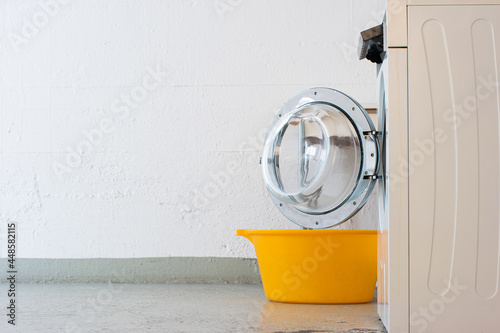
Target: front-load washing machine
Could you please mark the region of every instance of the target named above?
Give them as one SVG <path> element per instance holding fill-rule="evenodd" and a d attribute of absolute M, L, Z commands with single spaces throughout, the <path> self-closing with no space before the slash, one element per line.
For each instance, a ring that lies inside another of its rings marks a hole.
<path fill-rule="evenodd" d="M 379 264 L 378 285 L 379 314 L 390 333 L 499 332 L 500 296 L 498 292 L 500 279 L 500 99 L 498 83 L 500 56 L 500 0 L 388 0 L 386 31 L 387 60 L 379 72 L 379 87 L 384 88 L 379 106 L 386 117 L 385 202 L 382 206 L 378 247 Z"/>
<path fill-rule="evenodd" d="M 500 97 L 499 89 L 500 0 L 388 0 L 387 23 L 384 27 L 383 62 L 378 65 L 379 121 L 376 129 L 361 106 L 343 93 L 325 88 L 310 89 L 292 98 L 275 116 L 267 135 L 262 162 L 263 173 L 271 198 L 284 215 L 305 228 L 326 228 L 343 222 L 359 210 L 375 186 L 379 197 L 378 271 L 378 309 L 381 318 L 389 333 L 499 332 L 497 318 L 500 314 Z"/>

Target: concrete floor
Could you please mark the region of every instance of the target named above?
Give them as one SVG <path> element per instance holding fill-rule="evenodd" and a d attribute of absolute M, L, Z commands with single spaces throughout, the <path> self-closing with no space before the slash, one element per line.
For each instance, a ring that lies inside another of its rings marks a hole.
<path fill-rule="evenodd" d="M 289 332 L 302 333 L 325 332 L 351 333 L 372 332 L 386 332 L 377 316 L 375 302 L 358 305 L 307 305 L 276 303 L 267 301 L 261 285 L 234 285 L 142 284 L 17 284 L 17 324 L 15 328 L 7 324 L 6 316 L 2 313 L 0 325 L 1 332 L 154 332 Z M 2 304 L 7 304 L 6 291 L 8 285 L 0 284 L 1 298 Z"/>

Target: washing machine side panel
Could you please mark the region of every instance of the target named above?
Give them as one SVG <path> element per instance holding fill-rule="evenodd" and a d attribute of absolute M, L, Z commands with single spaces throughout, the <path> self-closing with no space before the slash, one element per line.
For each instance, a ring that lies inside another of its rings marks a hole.
<path fill-rule="evenodd" d="M 500 197 L 499 111 L 498 72 L 500 39 L 500 5 L 486 6 L 412 6 L 408 8 L 409 151 L 408 159 L 409 181 L 410 287 L 410 332 L 492 332 L 498 330 L 496 320 L 500 306 L 500 298 L 498 294 L 500 251 L 500 220 L 498 204 Z"/>
<path fill-rule="evenodd" d="M 387 190 L 388 210 L 388 229 L 381 232 L 387 232 L 388 245 L 387 268 L 385 285 L 388 289 L 386 293 L 388 298 L 389 312 L 387 327 L 390 333 L 408 332 L 409 313 L 408 260 L 408 169 L 406 161 L 408 160 L 408 109 L 407 98 L 408 94 L 407 85 L 407 48 L 388 48 L 388 105 L 387 120 L 388 186 Z"/>

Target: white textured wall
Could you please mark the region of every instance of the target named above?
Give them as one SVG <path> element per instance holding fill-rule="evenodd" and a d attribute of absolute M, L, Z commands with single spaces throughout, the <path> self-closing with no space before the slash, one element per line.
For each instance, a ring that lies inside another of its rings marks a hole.
<path fill-rule="evenodd" d="M 128 0 L 2 1 L 0 5 L 0 211 L 2 236 L 0 244 L 4 244 L 7 222 L 18 222 L 18 256 L 29 258 L 155 257 L 166 256 L 255 256 L 249 241 L 234 236 L 236 228 L 296 228 L 279 214 L 265 192 L 258 163 L 263 135 L 274 112 L 292 95 L 308 87 L 327 86 L 344 91 L 362 103 L 375 104 L 375 66 L 366 61 L 357 61 L 355 53 L 359 31 L 381 22 L 383 1 L 189 0 L 137 1 Z M 373 208 L 354 223 L 355 227 L 375 227 Z M 1 252 L 4 258 L 7 250 L 2 245 Z"/>

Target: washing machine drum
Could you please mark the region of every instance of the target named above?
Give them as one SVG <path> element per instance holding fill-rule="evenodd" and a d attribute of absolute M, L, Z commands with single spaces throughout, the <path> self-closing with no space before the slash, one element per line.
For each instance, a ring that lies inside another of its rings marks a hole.
<path fill-rule="evenodd" d="M 350 218 L 364 205 L 372 190 L 378 174 L 379 141 L 374 125 L 364 109 L 353 99 L 337 90 L 325 88 L 313 88 L 300 93 L 286 102 L 273 119 L 267 133 L 261 162 L 264 180 L 271 198 L 281 212 L 293 222 L 306 228 L 325 228 L 341 224 Z"/>

